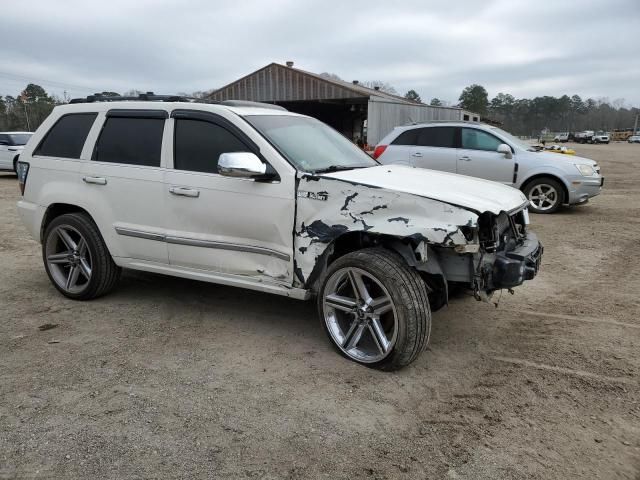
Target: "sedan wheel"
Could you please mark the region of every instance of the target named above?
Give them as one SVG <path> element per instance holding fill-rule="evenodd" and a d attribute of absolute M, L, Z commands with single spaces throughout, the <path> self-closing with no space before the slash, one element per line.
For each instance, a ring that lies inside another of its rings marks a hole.
<path fill-rule="evenodd" d="M 552 209 L 558 203 L 558 192 L 553 186 L 546 184 L 537 184 L 529 193 L 529 200 L 531 203 L 537 210 L 544 211 Z"/>
<path fill-rule="evenodd" d="M 86 240 L 78 230 L 68 225 L 60 225 L 55 228 L 48 237 L 45 248 L 46 259 L 52 278 L 60 289 L 68 293 L 75 294 L 81 293 L 89 284 L 92 274 L 92 259 Z"/>
<path fill-rule="evenodd" d="M 554 213 L 564 201 L 564 191 L 560 183 L 556 179 L 545 177 L 541 177 L 528 184 L 524 189 L 524 193 L 530 203 L 530 210 L 535 213 L 541 213 L 545 214 Z"/>

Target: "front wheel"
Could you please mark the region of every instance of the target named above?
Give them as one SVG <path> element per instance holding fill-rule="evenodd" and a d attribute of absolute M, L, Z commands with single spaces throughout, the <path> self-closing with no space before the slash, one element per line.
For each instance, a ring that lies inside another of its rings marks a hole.
<path fill-rule="evenodd" d="M 555 213 L 564 201 L 564 191 L 560 183 L 555 179 L 546 177 L 542 177 L 534 180 L 528 184 L 524 189 L 524 193 L 530 203 L 530 210 L 534 213 L 541 213 L 546 214 Z"/>
<path fill-rule="evenodd" d="M 430 335 L 431 317 L 426 285 L 418 273 L 406 265 L 399 255 L 380 248 L 372 248 L 349 253 L 331 264 L 323 276 L 318 296 L 318 309 L 323 326 L 334 346 L 342 355 L 354 361 L 368 366 L 386 370 L 396 370 L 411 363 L 426 346 Z"/>

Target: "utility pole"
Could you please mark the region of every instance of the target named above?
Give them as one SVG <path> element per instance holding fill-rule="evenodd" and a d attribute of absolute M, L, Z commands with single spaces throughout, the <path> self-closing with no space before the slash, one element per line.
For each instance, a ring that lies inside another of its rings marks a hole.
<path fill-rule="evenodd" d="M 635 118 L 634 133 L 632 134 L 637 135 L 638 133 L 638 122 L 640 115 L 637 114 Z"/>
<path fill-rule="evenodd" d="M 27 125 L 27 130 L 30 131 L 31 131 L 29 119 L 26 103 L 26 101 L 24 101 L 23 104 L 25 112 L 25 114 Z"/>

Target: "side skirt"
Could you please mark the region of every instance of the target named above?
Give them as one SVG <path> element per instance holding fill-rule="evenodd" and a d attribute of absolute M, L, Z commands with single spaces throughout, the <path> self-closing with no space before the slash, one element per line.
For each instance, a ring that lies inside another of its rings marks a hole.
<path fill-rule="evenodd" d="M 182 268 L 170 265 L 122 257 L 114 257 L 114 261 L 121 267 L 130 269 L 150 272 L 218 284 L 242 288 L 285 296 L 300 300 L 306 300 L 310 298 L 311 294 L 309 290 L 289 287 L 281 284 L 269 282 L 262 279 L 256 279 L 245 276 L 221 273 L 195 269 Z"/>

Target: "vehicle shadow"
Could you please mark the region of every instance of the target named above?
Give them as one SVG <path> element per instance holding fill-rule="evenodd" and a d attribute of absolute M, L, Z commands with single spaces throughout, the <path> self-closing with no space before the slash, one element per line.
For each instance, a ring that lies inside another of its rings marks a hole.
<path fill-rule="evenodd" d="M 172 322 L 179 321 L 190 316 L 210 317 L 212 321 L 233 319 L 233 323 L 238 323 L 250 328 L 250 325 L 259 325 L 259 329 L 271 327 L 296 334 L 303 334 L 309 331 L 310 323 L 320 331 L 315 301 L 302 301 L 278 295 L 234 287 L 139 271 L 125 270 L 117 289 L 104 300 L 119 303 L 151 303 L 163 309 Z"/>
<path fill-rule="evenodd" d="M 234 328 L 252 332 L 253 335 L 280 335 L 292 338 L 306 338 L 308 343 L 315 345 L 322 343 L 327 350 L 331 349 L 323 331 L 317 310 L 315 298 L 305 301 L 257 291 L 139 271 L 126 270 L 117 288 L 113 293 L 96 301 L 113 303 L 119 305 L 141 305 L 142 310 L 147 305 L 161 312 L 165 320 L 155 320 L 160 323 L 167 322 L 174 326 L 189 326 L 200 329 L 209 330 L 220 323 L 232 322 Z M 449 316 L 446 312 L 457 305 L 473 300 L 472 294 L 467 290 L 455 288 L 451 293 L 449 306 L 432 314 L 434 326 Z M 446 337 L 446 333 L 436 328 L 432 333 L 432 341 L 438 342 L 440 336 Z"/>

